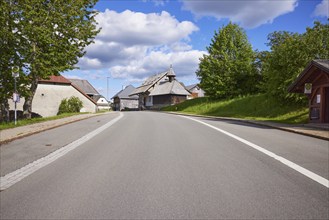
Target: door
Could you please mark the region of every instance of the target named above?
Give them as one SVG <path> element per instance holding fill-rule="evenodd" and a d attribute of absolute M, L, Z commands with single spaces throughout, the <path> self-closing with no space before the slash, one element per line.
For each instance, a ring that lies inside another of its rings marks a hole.
<path fill-rule="evenodd" d="M 329 123 L 329 87 L 325 87 L 324 97 L 323 101 L 324 99 L 324 123 Z"/>

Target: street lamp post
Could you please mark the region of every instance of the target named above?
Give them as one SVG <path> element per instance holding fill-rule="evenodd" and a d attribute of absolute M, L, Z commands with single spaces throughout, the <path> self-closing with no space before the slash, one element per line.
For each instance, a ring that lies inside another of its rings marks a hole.
<path fill-rule="evenodd" d="M 109 109 L 110 111 L 109 97 L 109 78 L 111 77 L 106 77 L 107 79 L 107 100 Z"/>
<path fill-rule="evenodd" d="M 110 77 L 106 77 L 107 79 L 107 100 L 109 100 L 109 81 L 108 81 Z"/>

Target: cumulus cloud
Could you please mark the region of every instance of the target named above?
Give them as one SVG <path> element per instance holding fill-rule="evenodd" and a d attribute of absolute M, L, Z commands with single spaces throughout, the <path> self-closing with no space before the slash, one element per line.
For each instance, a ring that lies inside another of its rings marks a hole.
<path fill-rule="evenodd" d="M 127 10 L 120 13 L 107 9 L 96 17 L 97 22 L 102 29 L 96 38 L 94 44 L 90 45 L 86 48 L 86 54 L 79 62 L 79 67 L 85 72 L 89 70 L 106 71 L 114 78 L 129 79 L 126 81 L 135 82 L 140 81 L 153 74 L 167 70 L 172 63 L 177 75 L 195 77 L 195 71 L 198 66 L 199 58 L 205 52 L 201 51 L 193 50 L 189 42 L 189 36 L 194 32 L 199 30 L 195 24 L 189 21 L 178 21 L 175 17 L 164 11 L 160 13 L 150 13 L 148 14 Z"/>
<path fill-rule="evenodd" d="M 125 66 L 120 65 L 111 67 L 109 70 L 114 78 L 122 78 L 131 77 L 131 80 L 136 81 L 136 79 L 140 79 L 141 81 L 150 76 L 150 70 L 152 74 L 153 74 L 162 72 L 168 70 L 170 65 L 172 64 L 176 74 L 179 77 L 195 77 L 195 71 L 198 67 L 199 59 L 205 53 L 202 51 L 195 50 L 186 51 L 165 53 L 161 51 L 152 51 L 142 59 L 137 61 L 131 62 L 129 65 Z"/>
<path fill-rule="evenodd" d="M 275 18 L 279 16 L 293 11 L 297 5 L 297 0 L 283 1 L 278 1 L 260 0 L 254 1 L 236 0 L 232 1 L 228 0 L 215 1 L 211 0 L 199 1 L 193 1 L 183 0 L 183 9 L 189 10 L 198 17 L 207 16 L 211 16 L 215 17 L 219 19 L 227 18 L 234 22 L 240 23 L 242 27 L 249 28 L 254 28 L 267 23 L 271 23 Z"/>
<path fill-rule="evenodd" d="M 127 46 L 136 45 L 148 45 L 169 44 L 180 40 L 183 38 L 188 38 L 189 34 L 199 29 L 191 22 L 187 21 L 180 22 L 168 13 L 169 12 L 164 11 L 159 14 L 155 13 L 146 14 L 139 12 L 135 12 L 128 10 L 120 13 L 106 9 L 105 13 L 101 13 L 97 16 L 97 20 L 102 29 L 98 36 L 98 39 L 104 41 L 110 41 L 119 42 Z"/>
<path fill-rule="evenodd" d="M 315 15 L 313 16 L 325 17 L 329 17 L 329 0 L 322 0 L 322 2 L 317 5 L 313 13 Z"/>

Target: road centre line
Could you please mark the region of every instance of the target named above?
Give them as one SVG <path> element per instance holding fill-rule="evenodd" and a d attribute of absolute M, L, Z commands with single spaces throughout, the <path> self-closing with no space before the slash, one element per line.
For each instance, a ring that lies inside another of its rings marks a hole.
<path fill-rule="evenodd" d="M 68 153 L 94 137 L 117 122 L 123 117 L 123 113 L 119 112 L 119 116 L 100 127 L 82 137 L 63 147 L 49 154 L 48 155 L 28 164 L 27 165 L 0 178 L 0 191 L 4 190 L 10 187 L 41 168 L 47 165 Z"/>
<path fill-rule="evenodd" d="M 181 117 L 192 120 L 199 123 L 209 127 L 222 133 L 245 144 L 265 154 L 270 157 L 274 158 L 274 159 L 279 161 L 287 166 L 304 175 L 315 181 L 328 188 L 329 188 L 329 180 L 326 179 L 292 162 L 278 155 L 259 146 L 244 139 L 226 131 L 206 123 L 197 119 L 185 116 L 179 116 Z"/>

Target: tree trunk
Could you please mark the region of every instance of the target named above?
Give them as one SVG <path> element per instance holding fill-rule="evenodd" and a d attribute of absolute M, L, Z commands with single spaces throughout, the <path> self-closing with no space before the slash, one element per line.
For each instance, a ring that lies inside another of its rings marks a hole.
<path fill-rule="evenodd" d="M 25 98 L 25 101 L 23 107 L 23 117 L 27 119 L 31 119 L 32 115 L 32 103 L 38 84 L 38 79 L 34 77 L 32 78 L 30 92 Z"/>
<path fill-rule="evenodd" d="M 6 99 L 4 100 L 2 100 L 0 104 L 1 105 L 0 112 L 0 122 L 7 122 L 8 124 L 9 120 L 9 107 L 8 100 Z"/>

